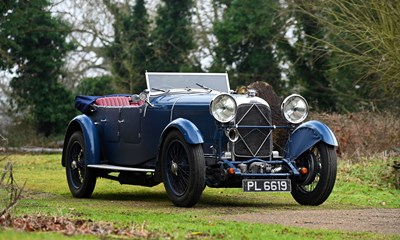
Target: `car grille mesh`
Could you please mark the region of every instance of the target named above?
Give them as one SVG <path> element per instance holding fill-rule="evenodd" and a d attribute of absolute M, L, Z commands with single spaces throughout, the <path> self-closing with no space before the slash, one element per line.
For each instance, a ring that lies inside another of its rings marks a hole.
<path fill-rule="evenodd" d="M 270 157 L 272 150 L 272 138 L 271 129 L 259 128 L 256 126 L 271 126 L 271 111 L 269 107 L 265 105 L 261 104 L 243 104 L 239 105 L 236 118 L 236 125 L 238 126 L 239 138 L 234 144 L 234 154 L 238 157 Z M 248 128 L 240 128 L 240 126 L 255 126 Z"/>

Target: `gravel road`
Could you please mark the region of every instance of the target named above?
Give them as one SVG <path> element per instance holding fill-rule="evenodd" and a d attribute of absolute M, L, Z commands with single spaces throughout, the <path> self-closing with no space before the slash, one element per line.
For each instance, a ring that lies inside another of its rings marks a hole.
<path fill-rule="evenodd" d="M 363 232 L 371 232 L 387 234 L 400 234 L 400 209 L 360 209 L 356 210 L 313 210 L 267 211 L 259 213 L 250 213 L 224 216 L 223 219 L 241 222 L 241 221 L 245 222 L 269 224 L 280 224 L 286 226 L 294 226 L 306 228 L 321 229 L 327 229 Z"/>

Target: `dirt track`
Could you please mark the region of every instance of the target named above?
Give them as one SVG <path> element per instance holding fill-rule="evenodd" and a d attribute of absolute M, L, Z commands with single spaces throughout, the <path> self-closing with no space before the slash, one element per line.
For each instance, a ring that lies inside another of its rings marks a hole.
<path fill-rule="evenodd" d="M 269 224 L 280 224 L 286 226 L 294 226 L 306 228 L 321 229 L 329 229 L 346 231 L 369 232 L 388 234 L 400 234 L 400 209 L 362 209 L 360 210 L 302 210 L 280 211 L 268 211 L 260 213 L 253 213 L 224 216 L 223 219 L 241 222 L 241 221 L 245 222 Z"/>

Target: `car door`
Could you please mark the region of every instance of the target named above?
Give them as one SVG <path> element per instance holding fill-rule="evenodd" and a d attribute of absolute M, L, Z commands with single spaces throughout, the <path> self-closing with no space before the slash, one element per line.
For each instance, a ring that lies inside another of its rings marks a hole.
<path fill-rule="evenodd" d="M 132 144 L 136 144 L 140 143 L 141 139 L 141 120 L 142 116 L 143 108 L 139 107 L 123 107 L 125 108 L 121 108 L 121 110 L 119 122 L 119 128 L 121 140 L 122 142 Z"/>

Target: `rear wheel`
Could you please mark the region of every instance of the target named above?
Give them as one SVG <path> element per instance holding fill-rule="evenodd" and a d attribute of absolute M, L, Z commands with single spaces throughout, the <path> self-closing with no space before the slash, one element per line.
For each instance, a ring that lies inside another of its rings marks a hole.
<path fill-rule="evenodd" d="M 320 205 L 328 198 L 331 193 L 335 183 L 337 168 L 337 156 L 334 147 L 323 142 L 319 142 L 308 150 L 297 159 L 296 162 L 297 167 L 307 169 L 307 173 L 302 175 L 299 179 L 292 180 L 293 189 L 292 190 L 292 195 L 299 204 L 306 205 Z"/>
<path fill-rule="evenodd" d="M 69 188 L 73 196 L 79 198 L 87 198 L 91 196 L 94 190 L 96 182 L 96 176 L 93 169 L 87 168 L 87 163 L 85 157 L 85 146 L 83 137 L 82 132 L 76 130 L 71 136 L 68 142 L 66 150 L 66 175 Z"/>
<path fill-rule="evenodd" d="M 205 185 L 205 163 L 202 146 L 199 144 L 193 145 L 187 143 L 182 135 L 179 131 L 172 131 L 167 136 L 163 145 L 161 161 L 162 175 L 165 188 L 169 198 L 176 206 L 183 207 L 190 207 L 196 204 L 201 196 Z"/>

